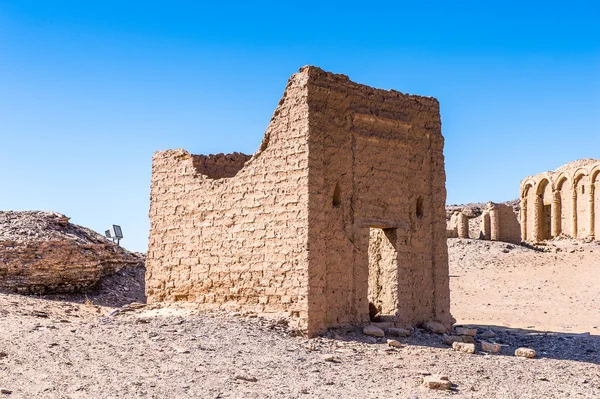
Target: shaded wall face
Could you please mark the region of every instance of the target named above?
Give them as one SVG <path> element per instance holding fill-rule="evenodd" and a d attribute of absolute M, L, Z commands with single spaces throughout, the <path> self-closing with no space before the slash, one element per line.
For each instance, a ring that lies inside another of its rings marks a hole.
<path fill-rule="evenodd" d="M 369 306 L 375 308 L 377 312 L 383 315 L 394 315 L 398 308 L 398 255 L 395 247 L 397 244 L 395 229 L 384 229 L 370 229 L 368 256 L 369 266 L 368 295 Z"/>
<path fill-rule="evenodd" d="M 296 75 L 290 80 L 283 98 L 273 117 L 260 150 L 251 160 L 241 154 L 228 157 L 195 157 L 182 150 L 155 153 L 153 164 L 150 215 L 151 227 L 147 260 L 147 293 L 149 302 L 186 300 L 199 302 L 203 308 L 241 308 L 258 311 L 289 311 L 307 321 L 308 263 L 306 250 L 308 231 L 308 108 L 306 104 L 306 76 Z M 223 175 L 234 177 L 217 178 Z"/>
<path fill-rule="evenodd" d="M 444 159 L 438 107 L 436 100 L 371 89 L 342 80 L 321 76 L 309 89 L 310 121 L 309 238 L 311 293 L 309 312 L 314 312 L 317 329 L 349 323 L 368 321 L 369 273 L 369 246 L 370 228 L 395 229 L 398 276 L 398 321 L 408 324 L 438 318 L 443 322 L 450 321 L 446 238 Z M 332 197 L 337 184 L 340 188 L 340 206 L 333 206 Z"/>
<path fill-rule="evenodd" d="M 498 225 L 497 229 L 498 233 L 497 240 L 517 244 L 521 243 L 522 239 L 521 234 L 521 227 L 517 216 L 512 207 L 504 204 L 496 204 L 495 215 Z"/>

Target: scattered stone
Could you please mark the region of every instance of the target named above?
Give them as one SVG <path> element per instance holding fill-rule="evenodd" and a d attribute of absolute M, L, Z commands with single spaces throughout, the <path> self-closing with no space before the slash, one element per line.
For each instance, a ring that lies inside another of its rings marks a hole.
<path fill-rule="evenodd" d="M 333 355 L 326 355 L 323 357 L 323 361 L 334 363 L 341 363 L 341 360 L 337 357 Z"/>
<path fill-rule="evenodd" d="M 435 390 L 450 390 L 452 387 L 452 382 L 445 376 L 427 376 L 422 379 L 422 385 L 430 389 Z"/>
<path fill-rule="evenodd" d="M 441 334 L 446 333 L 447 329 L 444 325 L 438 322 L 433 321 L 429 321 L 425 323 L 424 324 L 424 328 L 434 333 Z"/>
<path fill-rule="evenodd" d="M 490 353 L 499 353 L 501 350 L 501 346 L 498 344 L 491 343 L 483 341 L 481 343 L 482 351 Z"/>
<path fill-rule="evenodd" d="M 466 353 L 473 354 L 475 353 L 475 345 L 472 343 L 453 342 L 452 346 L 453 350 Z"/>
<path fill-rule="evenodd" d="M 392 336 L 403 337 L 409 337 L 411 333 L 411 331 L 407 329 L 399 328 L 388 328 L 384 330 L 388 335 Z"/>
<path fill-rule="evenodd" d="M 488 330 L 479 335 L 483 339 L 487 339 L 494 338 L 496 337 L 496 333 L 491 330 Z"/>
<path fill-rule="evenodd" d="M 454 342 L 464 342 L 462 337 L 451 335 L 444 335 L 442 338 L 442 343 L 449 346 L 452 346 Z"/>
<path fill-rule="evenodd" d="M 403 346 L 399 341 L 391 339 L 389 339 L 388 338 L 387 343 L 390 347 L 394 347 L 399 348 Z"/>
<path fill-rule="evenodd" d="M 369 326 L 364 327 L 362 331 L 363 331 L 363 334 L 376 337 L 384 337 L 385 335 L 384 331 L 378 327 L 371 325 L 367 325 Z"/>
<path fill-rule="evenodd" d="M 515 356 L 520 357 L 531 358 L 535 358 L 536 354 L 536 351 L 532 349 L 528 348 L 517 348 L 515 352 Z"/>
<path fill-rule="evenodd" d="M 457 335 L 466 336 L 470 336 L 475 337 L 477 334 L 477 329 L 473 329 L 461 327 L 457 327 L 455 328 L 455 332 Z"/>

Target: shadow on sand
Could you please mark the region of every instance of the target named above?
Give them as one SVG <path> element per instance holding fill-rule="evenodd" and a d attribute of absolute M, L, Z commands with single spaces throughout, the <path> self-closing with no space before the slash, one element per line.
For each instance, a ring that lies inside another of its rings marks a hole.
<path fill-rule="evenodd" d="M 582 334 L 534 330 L 491 325 L 463 325 L 466 327 L 478 329 L 478 335 L 475 339 L 476 353 L 480 355 L 486 355 L 487 353 L 481 350 L 481 341 L 501 344 L 501 352 L 496 354 L 488 354 L 494 356 L 514 356 L 515 350 L 522 347 L 530 348 L 536 350 L 536 358 L 544 358 L 575 361 L 596 364 L 600 364 L 600 335 Z M 419 328 L 413 328 L 410 337 L 393 337 L 375 338 L 364 335 L 360 329 L 352 328 L 330 330 L 325 336 L 331 339 L 376 344 L 385 344 L 387 339 L 395 339 L 403 344 L 409 345 L 449 349 L 451 347 L 442 343 L 442 335 L 431 333 Z M 493 338 L 485 339 L 478 338 L 480 334 L 490 329 L 497 335 Z"/>

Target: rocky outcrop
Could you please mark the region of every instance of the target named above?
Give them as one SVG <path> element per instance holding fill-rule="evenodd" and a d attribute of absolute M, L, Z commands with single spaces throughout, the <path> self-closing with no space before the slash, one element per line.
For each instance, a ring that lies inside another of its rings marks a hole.
<path fill-rule="evenodd" d="M 101 235 L 87 228 L 69 223 L 69 218 L 64 215 L 53 212 L 32 211 L 18 212 L 0 212 L 0 290 L 27 293 L 45 294 L 50 293 L 72 293 L 85 291 L 95 286 L 101 277 L 114 273 L 124 268 L 143 266 L 145 256 L 122 249 Z"/>

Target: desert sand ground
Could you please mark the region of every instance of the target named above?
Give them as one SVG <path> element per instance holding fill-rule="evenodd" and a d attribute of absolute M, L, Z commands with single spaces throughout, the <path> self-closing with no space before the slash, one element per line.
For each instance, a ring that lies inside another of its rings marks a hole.
<path fill-rule="evenodd" d="M 409 338 L 397 338 L 405 345 L 400 348 L 389 348 L 385 340 L 364 336 L 359 328 L 332 331 L 323 337 L 310 339 L 300 336 L 281 320 L 234 313 L 200 313 L 191 306 L 126 305 L 132 302 L 143 302 L 143 271 L 126 271 L 105 281 L 98 292 L 87 297 L 29 297 L 0 293 L 0 386 L 7 390 L 0 397 L 15 398 L 441 398 L 600 398 L 600 245 L 557 242 L 547 252 L 501 243 L 449 239 L 452 311 L 459 323 L 476 325 L 481 332 L 490 328 L 498 334 L 494 341 L 503 345 L 501 355 L 457 353 L 441 343 L 441 336 L 416 329 Z M 420 378 L 428 373 L 448 376 L 455 386 L 451 391 L 431 391 L 419 385 Z M 513 356 L 514 349 L 522 346 L 535 348 L 538 358 L 526 359 Z"/>

